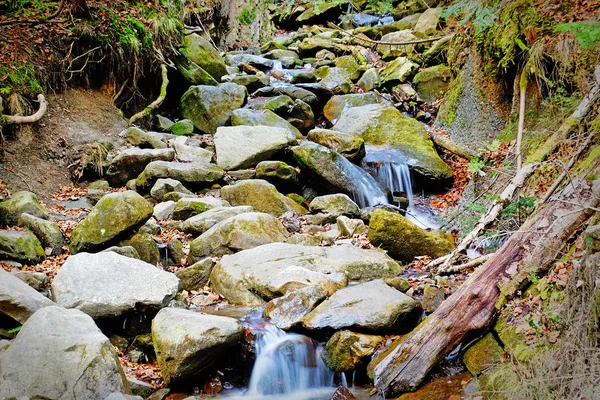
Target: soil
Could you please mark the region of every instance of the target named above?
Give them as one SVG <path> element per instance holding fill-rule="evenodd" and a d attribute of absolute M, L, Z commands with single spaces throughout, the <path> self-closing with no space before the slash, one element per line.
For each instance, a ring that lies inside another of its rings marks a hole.
<path fill-rule="evenodd" d="M 49 103 L 47 114 L 35 125 L 22 125 L 13 133 L 7 135 L 4 163 L 0 163 L 0 177 L 7 182 L 12 191 L 23 190 L 33 191 L 43 200 L 58 191 L 60 185 L 65 186 L 72 184 L 71 176 L 68 167 L 90 143 L 109 142 L 116 148 L 124 143 L 118 134 L 127 127 L 126 121 L 120 116 L 119 110 L 112 105 L 110 96 L 103 91 L 79 89 L 70 89 L 61 94 L 49 95 L 47 99 Z"/>

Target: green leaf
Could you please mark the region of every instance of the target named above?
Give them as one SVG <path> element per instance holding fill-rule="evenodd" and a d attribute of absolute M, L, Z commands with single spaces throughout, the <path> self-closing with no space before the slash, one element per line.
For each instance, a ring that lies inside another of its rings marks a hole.
<path fill-rule="evenodd" d="M 22 327 L 23 326 L 19 326 L 9 330 L 8 333 L 16 333 L 20 331 Z"/>

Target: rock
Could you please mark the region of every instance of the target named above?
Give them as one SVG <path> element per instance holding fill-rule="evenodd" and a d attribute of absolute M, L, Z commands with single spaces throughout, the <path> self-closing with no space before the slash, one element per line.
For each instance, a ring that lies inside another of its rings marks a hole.
<path fill-rule="evenodd" d="M 361 73 L 360 66 L 356 61 L 353 56 L 342 56 L 337 59 L 335 66 L 343 71 L 352 81 L 356 81 L 360 77 Z"/>
<path fill-rule="evenodd" d="M 282 117 L 287 114 L 289 108 L 293 107 L 295 101 L 290 97 L 286 95 L 278 95 L 273 97 L 262 97 L 256 98 L 249 100 L 247 107 L 251 109 L 258 110 L 262 110 L 266 109 L 271 111 Z"/>
<path fill-rule="evenodd" d="M 193 134 L 194 128 L 193 122 L 188 119 L 184 119 L 174 123 L 174 124 L 170 129 L 171 132 L 175 135 L 180 136 L 189 135 Z M 166 160 L 169 161 L 171 160 Z"/>
<path fill-rule="evenodd" d="M 87 193 L 86 198 L 92 206 L 96 204 L 106 193 L 106 192 L 102 190 L 92 189 L 88 189 Z"/>
<path fill-rule="evenodd" d="M 362 136 L 366 145 L 370 145 L 376 148 L 384 148 L 393 149 L 406 159 L 407 164 L 418 173 L 431 179 L 450 179 L 453 175 L 452 171 L 438 155 L 429 136 L 422 124 L 415 120 L 405 116 L 395 108 L 382 105 L 376 104 L 351 108 L 343 113 L 333 129 L 348 133 Z"/>
<path fill-rule="evenodd" d="M 486 370 L 501 362 L 503 357 L 503 350 L 494 337 L 492 333 L 487 333 L 487 334 L 464 352 L 463 361 L 468 370 L 476 377 Z"/>
<path fill-rule="evenodd" d="M 434 312 L 442 303 L 445 297 L 443 288 L 439 288 L 431 285 L 425 285 L 424 290 L 422 303 L 423 309 L 427 314 Z"/>
<path fill-rule="evenodd" d="M 300 72 L 292 76 L 291 81 L 292 84 L 301 83 L 313 83 L 317 81 L 317 76 L 312 72 L 310 71 L 306 71 L 308 72 Z"/>
<path fill-rule="evenodd" d="M 202 234 L 218 223 L 236 215 L 252 212 L 253 208 L 249 206 L 238 206 L 236 207 L 216 207 L 208 210 L 200 214 L 191 217 L 185 220 L 181 227 L 184 232 L 196 236 Z"/>
<path fill-rule="evenodd" d="M 437 258 L 448 254 L 454 247 L 450 241 L 436 234 L 427 232 L 399 214 L 383 210 L 376 210 L 371 216 L 368 235 L 373 245 L 387 250 L 390 255 L 396 259 L 404 261 L 412 261 L 415 257 L 427 255 L 433 258 Z"/>
<path fill-rule="evenodd" d="M 185 263 L 186 254 L 185 254 L 183 245 L 182 241 L 178 239 L 174 239 L 167 244 L 168 257 L 173 264 L 181 266 Z"/>
<path fill-rule="evenodd" d="M 273 61 L 264 57 L 251 54 L 229 54 L 225 56 L 225 61 L 231 66 L 237 67 L 241 63 L 247 64 L 262 71 L 267 71 L 273 67 Z"/>
<path fill-rule="evenodd" d="M 212 270 L 214 263 L 211 258 L 205 258 L 184 269 L 179 270 L 174 274 L 181 280 L 181 288 L 188 291 L 197 290 L 208 284 L 211 270 Z"/>
<path fill-rule="evenodd" d="M 222 78 L 224 82 L 230 82 L 246 87 L 249 92 L 252 92 L 266 86 L 270 84 L 269 78 L 263 72 L 259 72 L 255 75 L 237 74 L 227 75 Z"/>
<path fill-rule="evenodd" d="M 256 165 L 256 179 L 263 179 L 273 184 L 282 190 L 291 191 L 299 186 L 299 180 L 298 173 L 295 168 L 281 161 L 262 161 Z"/>
<path fill-rule="evenodd" d="M 182 45 L 188 58 L 207 72 L 218 82 L 220 82 L 222 76 L 227 74 L 225 63 L 217 51 L 207 40 L 195 33 L 188 35 L 184 35 L 182 41 Z"/>
<path fill-rule="evenodd" d="M 156 123 L 158 127 L 159 128 L 163 131 L 169 131 L 170 127 L 174 124 L 174 122 L 168 118 L 158 114 L 156 116 Z"/>
<path fill-rule="evenodd" d="M 45 290 L 45 288 L 50 282 L 48 275 L 42 272 L 23 271 L 19 271 L 13 274 L 13 275 L 25 283 L 36 291 L 41 292 Z"/>
<path fill-rule="evenodd" d="M 107 178 L 114 187 L 119 187 L 124 186 L 126 182 L 137 177 L 151 161 L 172 161 L 175 156 L 175 151 L 169 148 L 159 149 L 151 149 L 129 148 L 121 151 L 118 156 L 114 158 L 106 173 Z"/>
<path fill-rule="evenodd" d="M 31 264 L 36 264 L 45 259 L 45 252 L 40 242 L 32 232 L 28 231 L 14 231 L 0 230 L 0 259 L 6 259 Z"/>
<path fill-rule="evenodd" d="M 216 86 L 220 83 L 212 77 L 209 73 L 197 64 L 186 57 L 182 55 L 174 57 L 175 65 L 182 76 L 185 80 L 193 85 L 207 85 Z"/>
<path fill-rule="evenodd" d="M 364 140 L 360 136 L 332 130 L 316 128 L 308 132 L 308 140 L 319 144 L 339 153 L 350 160 L 358 160 L 364 157 L 365 153 Z"/>
<path fill-rule="evenodd" d="M 441 8 L 428 8 L 421 15 L 413 29 L 416 34 L 424 36 L 434 35 L 437 31 L 437 27 L 440 21 L 440 14 L 442 10 Z"/>
<path fill-rule="evenodd" d="M 238 321 L 232 318 L 205 314 L 187 310 L 168 308 L 160 311 L 152 322 L 152 336 L 157 359 L 163 378 L 168 385 L 173 385 L 192 382 L 207 373 L 220 358 L 226 356 L 228 351 L 233 347 L 239 344 L 243 333 L 243 327 Z"/>
<path fill-rule="evenodd" d="M 33 216 L 33 215 L 26 213 L 22 213 L 18 222 L 20 227 L 25 227 L 33 232 L 40 242 L 43 247 L 52 249 L 50 255 L 58 255 L 62 253 L 62 248 L 64 244 L 64 239 L 61 231 L 57 223 Z"/>
<path fill-rule="evenodd" d="M 155 391 L 154 386 L 142 381 L 138 380 L 134 378 L 127 378 L 131 389 L 131 393 L 134 395 L 140 396 L 143 398 L 148 398 Z"/>
<path fill-rule="evenodd" d="M 256 174 L 254 169 L 245 169 L 241 170 L 229 171 L 227 173 L 229 177 L 233 179 L 233 181 L 243 180 L 254 179 Z"/>
<path fill-rule="evenodd" d="M 391 277 L 389 278 L 385 278 L 384 280 L 387 285 L 396 289 L 402 292 L 406 292 L 412 287 L 410 283 L 405 279 L 400 277 Z"/>
<path fill-rule="evenodd" d="M 70 249 L 72 254 L 84 251 L 99 250 L 106 244 L 116 239 L 120 236 L 141 227 L 152 215 L 153 211 L 151 204 L 133 190 L 108 194 L 103 197 L 86 217 L 73 229 L 71 238 Z"/>
<path fill-rule="evenodd" d="M 381 80 L 382 84 L 393 85 L 406 82 L 417 72 L 419 65 L 411 61 L 406 57 L 398 57 L 387 65 L 381 72 Z"/>
<path fill-rule="evenodd" d="M 304 58 L 313 56 L 321 50 L 327 50 L 336 55 L 348 54 L 351 53 L 348 47 L 340 43 L 336 42 L 331 39 L 320 37 L 314 36 L 312 37 L 307 37 L 299 44 L 298 48 L 300 56 Z"/>
<path fill-rule="evenodd" d="M 311 330 L 329 330 L 352 329 L 373 332 L 407 332 L 416 326 L 421 315 L 422 311 L 420 304 L 410 297 L 386 285 L 382 279 L 344 288 L 339 290 L 304 317 L 302 319 L 302 323 L 305 328 Z M 373 293 L 377 296 L 365 296 L 366 293 Z"/>
<path fill-rule="evenodd" d="M 165 194 L 172 192 L 177 192 L 187 194 L 195 197 L 194 193 L 185 188 L 183 184 L 177 180 L 169 178 L 161 178 L 156 180 L 156 183 L 151 187 L 150 194 L 152 198 L 158 201 L 163 201 Z"/>
<path fill-rule="evenodd" d="M 260 162 L 276 156 L 289 146 L 297 142 L 294 134 L 289 129 L 276 127 L 264 126 L 244 126 L 222 127 L 218 128 L 214 138 L 217 156 L 217 164 L 225 170 L 246 168 L 255 166 Z"/>
<path fill-rule="evenodd" d="M 289 330 L 297 326 L 302 318 L 328 296 L 328 292 L 324 288 L 317 286 L 308 286 L 289 292 L 285 295 L 274 299 L 266 304 L 263 315 L 268 318 L 279 328 L 285 330 Z"/>
<path fill-rule="evenodd" d="M 323 111 L 325 117 L 334 124 L 341 115 L 342 112 L 352 107 L 357 107 L 372 104 L 381 104 L 385 102 L 389 105 L 389 103 L 384 101 L 381 95 L 377 93 L 371 92 L 370 93 L 352 94 L 333 96 L 326 104 Z"/>
<path fill-rule="evenodd" d="M 159 203 L 154 206 L 153 216 L 159 221 L 165 220 L 171 218 L 176 202 L 172 201 L 167 201 L 165 202 Z"/>
<path fill-rule="evenodd" d="M 216 265 L 211 274 L 211 282 L 216 292 L 222 295 L 233 304 L 252 305 L 259 305 L 265 300 L 310 285 L 315 285 L 325 288 L 330 295 L 340 288 L 346 286 L 348 279 L 361 281 L 397 275 L 402 271 L 398 264 L 382 252 L 375 250 L 366 250 L 351 246 L 322 247 L 297 245 L 281 243 L 272 243 L 223 257 Z"/>
<path fill-rule="evenodd" d="M 175 206 L 172 216 L 173 220 L 186 220 L 193 216 L 197 215 L 214 208 L 223 207 L 230 207 L 231 205 L 227 201 L 210 196 L 206 196 L 201 198 L 185 198 L 178 201 Z"/>
<path fill-rule="evenodd" d="M 348 388 L 344 386 L 338 386 L 338 387 L 332 396 L 330 400 L 356 400 L 356 398 Z"/>
<path fill-rule="evenodd" d="M 27 213 L 36 217 L 44 219 L 48 219 L 49 215 L 47 211 L 39 202 L 36 195 L 33 193 L 24 191 L 20 191 L 13 194 L 10 199 L 0 202 L 0 224 L 7 226 L 16 226 L 22 213 Z"/>
<path fill-rule="evenodd" d="M 143 261 L 123 256 L 113 252 L 95 254 L 85 253 L 70 256 L 56 275 L 52 284 L 53 296 L 58 305 L 68 308 L 77 308 L 96 319 L 121 316 L 133 311 L 157 310 L 167 305 L 175 296 L 179 289 L 179 280 L 174 274 L 160 270 L 154 266 Z"/>
<path fill-rule="evenodd" d="M 357 83 L 358 86 L 365 92 L 369 92 L 376 88 L 380 86 L 380 80 L 378 70 L 375 68 L 370 68 L 365 71 Z"/>
<path fill-rule="evenodd" d="M 269 243 L 278 242 L 283 242 L 289 235 L 282 223 L 274 217 L 268 214 L 255 212 L 251 212 L 234 216 L 220 222 L 212 227 L 190 243 L 190 250 L 188 258 L 190 262 L 195 262 L 202 258 L 209 256 L 215 257 L 233 253 Z"/>
<path fill-rule="evenodd" d="M 367 231 L 366 227 L 364 223 L 361 219 L 351 219 L 345 216 L 338 216 L 337 219 L 337 227 L 339 231 L 340 236 L 351 237 L 365 233 Z"/>
<path fill-rule="evenodd" d="M 93 399 L 103 399 L 112 392 L 129 392 L 129 386 L 118 359 L 115 351 L 109 341 L 96 326 L 91 318 L 78 310 L 68 310 L 54 305 L 37 311 L 23 326 L 19 333 L 8 349 L 0 353 L 0 398 Z"/>
<path fill-rule="evenodd" d="M 31 287 L 18 277 L 5 271 L 4 269 L 0 268 L 0 314 L 8 316 L 21 324 L 25 323 L 37 310 L 54 305 L 54 303 Z"/>
<path fill-rule="evenodd" d="M 386 45 L 378 44 L 376 50 L 381 54 L 383 59 L 388 59 L 411 54 L 414 50 L 415 46 L 414 44 L 401 46 L 393 45 Z M 379 40 L 382 42 L 405 42 L 418 40 L 411 30 L 407 29 L 386 34 Z"/>
<path fill-rule="evenodd" d="M 360 212 L 358 205 L 345 194 L 334 194 L 330 195 L 321 196 L 314 198 L 310 204 L 309 208 L 312 213 L 322 213 L 330 215 L 334 218 L 341 216 L 358 217 Z"/>
<path fill-rule="evenodd" d="M 118 244 L 123 247 L 128 247 L 130 246 L 134 248 L 138 255 L 138 259 L 155 266 L 160 262 L 160 252 L 156 243 L 152 235 L 145 232 L 138 232 L 127 240 L 122 241 Z"/>
<path fill-rule="evenodd" d="M 162 140 L 164 135 L 151 132 L 146 132 L 136 127 L 130 127 L 121 133 L 121 136 L 124 136 L 128 142 L 134 146 L 137 146 L 141 148 L 162 149 L 167 148 L 167 144 Z"/>
<path fill-rule="evenodd" d="M 311 106 L 301 100 L 297 99 L 294 102 L 293 106 L 289 109 L 285 119 L 295 127 L 302 132 L 306 132 L 315 126 L 315 117 Z"/>
<path fill-rule="evenodd" d="M 133 246 L 113 246 L 109 248 L 102 251 L 103 252 L 114 252 L 120 255 L 127 257 L 136 259 L 140 259 L 140 256 L 137 251 Z M 139 232 L 142 232 L 141 228 Z"/>
<path fill-rule="evenodd" d="M 129 395 L 121 393 L 114 392 L 103 399 L 106 400 L 144 400 L 142 397 L 138 396 Z"/>
<path fill-rule="evenodd" d="M 420 97 L 427 102 L 432 102 L 443 97 L 444 93 L 447 91 L 453 76 L 451 69 L 444 65 L 439 65 L 427 68 L 417 73 L 413 79 L 413 82 Z"/>
<path fill-rule="evenodd" d="M 323 360 L 330 369 L 336 372 L 343 372 L 355 370 L 361 364 L 374 353 L 378 346 L 384 341 L 384 337 L 380 336 L 362 334 L 346 330 L 336 332 L 327 342 L 324 348 L 322 355 Z"/>
<path fill-rule="evenodd" d="M 195 127 L 203 133 L 214 134 L 219 126 L 223 126 L 229 121 L 232 111 L 244 105 L 247 94 L 246 87 L 227 82 L 223 83 L 218 86 L 207 86 L 203 85 L 193 86 L 188 89 L 181 98 L 180 103 L 183 117 L 192 121 Z"/>
<path fill-rule="evenodd" d="M 301 136 L 301 135 L 297 128 L 270 110 L 265 110 L 237 109 L 232 112 L 231 123 L 234 126 L 252 126 L 250 127 L 264 126 L 278 128 L 282 128 L 286 130 L 290 138 L 295 138 Z M 218 149 L 217 151 L 217 159 L 218 157 Z"/>
<path fill-rule="evenodd" d="M 205 149 L 198 147 L 175 143 L 173 146 L 177 154 L 177 159 L 180 161 L 196 163 L 205 163 L 207 164 L 211 162 L 213 157 L 213 153 Z"/>
<path fill-rule="evenodd" d="M 352 89 L 352 82 L 346 71 L 336 67 L 324 66 L 315 71 L 316 76 L 321 78 L 320 83 L 324 86 L 329 89 L 335 94 L 342 94 L 349 93 Z"/>
<path fill-rule="evenodd" d="M 221 190 L 221 194 L 222 198 L 228 201 L 234 206 L 241 206 L 245 205 L 250 206 L 257 212 L 261 212 L 279 216 L 287 212 L 291 211 L 303 214 L 308 213 L 305 209 L 290 199 L 278 192 L 275 186 L 263 180 L 257 179 L 249 179 L 251 180 L 240 181 L 234 185 L 224 186 Z"/>
<path fill-rule="evenodd" d="M 283 58 L 292 58 L 297 60 L 300 59 L 297 53 L 293 51 L 289 50 L 281 49 L 274 49 L 264 54 L 263 56 L 268 59 L 275 59 L 279 60 Z"/>
<path fill-rule="evenodd" d="M 287 86 L 275 87 L 271 86 L 259 89 L 252 94 L 252 97 L 271 97 L 284 95 L 289 97 L 294 100 L 299 99 L 313 107 L 319 103 L 318 96 L 306 89 L 301 88 L 297 86 L 291 85 L 285 85 Z"/>
<path fill-rule="evenodd" d="M 221 179 L 224 173 L 222 169 L 213 164 L 154 161 L 147 165 L 143 172 L 136 178 L 136 187 L 138 191 L 143 191 L 147 192 L 159 178 L 172 178 L 191 188 L 213 183 Z"/>

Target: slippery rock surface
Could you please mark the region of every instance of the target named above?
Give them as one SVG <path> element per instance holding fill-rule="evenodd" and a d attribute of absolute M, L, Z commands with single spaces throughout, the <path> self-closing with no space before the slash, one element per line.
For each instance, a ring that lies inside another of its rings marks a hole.
<path fill-rule="evenodd" d="M 13 319 L 22 324 L 38 310 L 42 308 L 54 305 L 54 303 L 31 287 L 16 276 L 5 271 L 4 269 L 0 268 L 0 313 Z"/>
<path fill-rule="evenodd" d="M 288 293 L 281 297 L 275 298 L 266 304 L 263 315 L 269 318 L 279 329 L 288 330 L 297 326 L 303 317 L 328 296 L 328 292 L 324 288 L 317 286 L 308 286 Z"/>
<path fill-rule="evenodd" d="M 375 335 L 361 334 L 345 330 L 336 332 L 326 343 L 322 357 L 326 365 L 332 370 L 336 372 L 342 372 L 355 370 L 358 366 L 374 353 L 378 346 L 384 341 L 384 337 Z"/>
<path fill-rule="evenodd" d="M 214 363 L 218 361 L 230 351 L 232 347 L 238 344 L 242 337 L 243 327 L 236 319 L 220 316 L 209 315 L 182 309 L 167 308 L 162 310 L 157 314 L 152 323 L 152 339 L 161 373 L 167 384 L 179 384 L 189 382 L 201 376 L 212 369 Z"/>
<path fill-rule="evenodd" d="M 281 294 L 310 285 L 316 285 L 324 288 L 331 294 L 347 284 L 348 280 L 362 281 L 401 274 L 401 267 L 384 253 L 376 250 L 367 250 L 347 245 L 331 247 L 306 246 L 282 243 L 272 243 L 223 257 L 217 264 L 211 273 L 211 282 L 216 292 L 222 295 L 229 301 L 236 304 L 257 305 L 262 303 L 264 299 L 276 297 Z"/>
<path fill-rule="evenodd" d="M 106 177 L 113 187 L 117 187 L 124 186 L 128 181 L 137 177 L 151 161 L 172 161 L 175 156 L 175 151 L 169 148 L 163 149 L 151 149 L 129 148 L 121 151 L 118 156 L 113 159 L 106 173 Z"/>
<path fill-rule="evenodd" d="M 57 274 L 52 284 L 53 297 L 57 304 L 67 308 L 76 308 L 95 318 L 114 317 L 121 316 L 131 311 L 155 310 L 166 306 L 179 290 L 179 279 L 173 274 L 158 269 L 154 266 L 143 261 L 123 256 L 113 252 L 95 254 L 83 253 L 69 257 Z"/>
<path fill-rule="evenodd" d="M 289 198 L 278 192 L 275 186 L 266 181 L 258 179 L 252 179 L 238 182 L 234 185 L 225 186 L 221 190 L 221 197 L 229 202 L 234 206 L 241 206 L 245 205 L 250 206 L 257 212 L 261 212 L 279 216 L 287 212 L 292 211 L 305 215 L 308 211 Z"/>
<path fill-rule="evenodd" d="M 181 227 L 182 231 L 196 236 L 202 234 L 215 225 L 233 216 L 253 211 L 253 208 L 249 206 L 238 206 L 234 207 L 216 207 L 197 215 L 190 217 L 184 221 Z"/>
<path fill-rule="evenodd" d="M 13 194 L 11 198 L 0 203 L 0 225 L 13 226 L 17 225 L 18 220 L 22 213 L 26 213 L 44 219 L 48 219 L 49 217 L 48 213 L 39 202 L 36 195 L 33 193 L 24 191 L 20 191 Z"/>
<path fill-rule="evenodd" d="M 50 255 L 58 255 L 62 253 L 62 248 L 64 244 L 64 237 L 57 223 L 40 218 L 27 213 L 22 213 L 19 219 L 19 226 L 24 227 L 32 231 L 39 240 L 41 244 L 44 248 L 50 248 L 51 250 Z"/>
<path fill-rule="evenodd" d="M 0 259 L 5 259 L 19 262 L 35 264 L 45 259 L 45 254 L 41 244 L 35 235 L 29 231 L 16 231 L 0 230 Z"/>
<path fill-rule="evenodd" d="M 350 160 L 358 160 L 364 157 L 365 151 L 364 141 L 361 136 L 327 129 L 316 128 L 310 131 L 307 136 L 308 140 L 319 144 L 339 153 Z"/>
<path fill-rule="evenodd" d="M 87 399 L 101 400 L 114 392 L 129 392 L 129 386 L 121 367 L 115 351 L 107 337 L 103 335 L 89 316 L 78 310 L 70 310 L 55 306 L 41 309 L 31 316 L 7 350 L 0 352 L 0 398 L 36 398 L 74 400 Z"/>
<path fill-rule="evenodd" d="M 143 172 L 136 178 L 136 190 L 146 192 L 150 190 L 159 178 L 170 178 L 181 182 L 182 184 L 191 188 L 210 184 L 222 178 L 224 173 L 222 169 L 213 164 L 154 161 L 147 165 Z"/>

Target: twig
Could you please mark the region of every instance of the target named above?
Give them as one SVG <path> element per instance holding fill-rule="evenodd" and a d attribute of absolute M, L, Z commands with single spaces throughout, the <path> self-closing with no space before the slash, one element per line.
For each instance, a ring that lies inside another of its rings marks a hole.
<path fill-rule="evenodd" d="M 168 77 L 168 72 L 166 64 L 161 64 L 162 79 L 162 83 L 159 97 L 153 102 L 149 105 L 143 110 L 139 112 L 132 116 L 129 120 L 129 125 L 133 125 L 133 123 L 142 118 L 150 114 L 154 110 L 160 106 L 164 100 L 166 96 L 167 88 L 169 82 Z"/>
<path fill-rule="evenodd" d="M 444 275 L 456 273 L 461 271 L 465 269 L 471 268 L 482 264 L 489 260 L 495 254 L 493 253 L 476 258 L 466 263 L 460 265 L 452 266 L 441 268 L 437 271 L 437 274 Z"/>
<path fill-rule="evenodd" d="M 469 149 L 461 147 L 455 143 L 451 140 L 440 135 L 431 129 L 427 129 L 428 133 L 435 144 L 447 150 L 456 155 L 469 161 L 477 156 L 477 154 Z"/>
<path fill-rule="evenodd" d="M 402 42 L 389 42 L 379 41 L 355 35 L 344 30 L 332 22 L 328 22 L 329 26 L 339 31 L 344 35 L 352 37 L 356 39 L 364 41 L 370 43 L 380 45 L 401 46 L 406 45 L 426 43 L 437 41 L 449 37 L 453 35 L 451 35 L 422 39 L 415 40 Z"/>
<path fill-rule="evenodd" d="M 39 103 L 39 108 L 37 112 L 31 115 L 27 116 L 20 116 L 2 115 L 5 119 L 5 124 L 18 124 L 33 123 L 39 121 L 45 114 L 47 110 L 47 103 L 43 94 L 38 94 L 37 98 Z"/>

